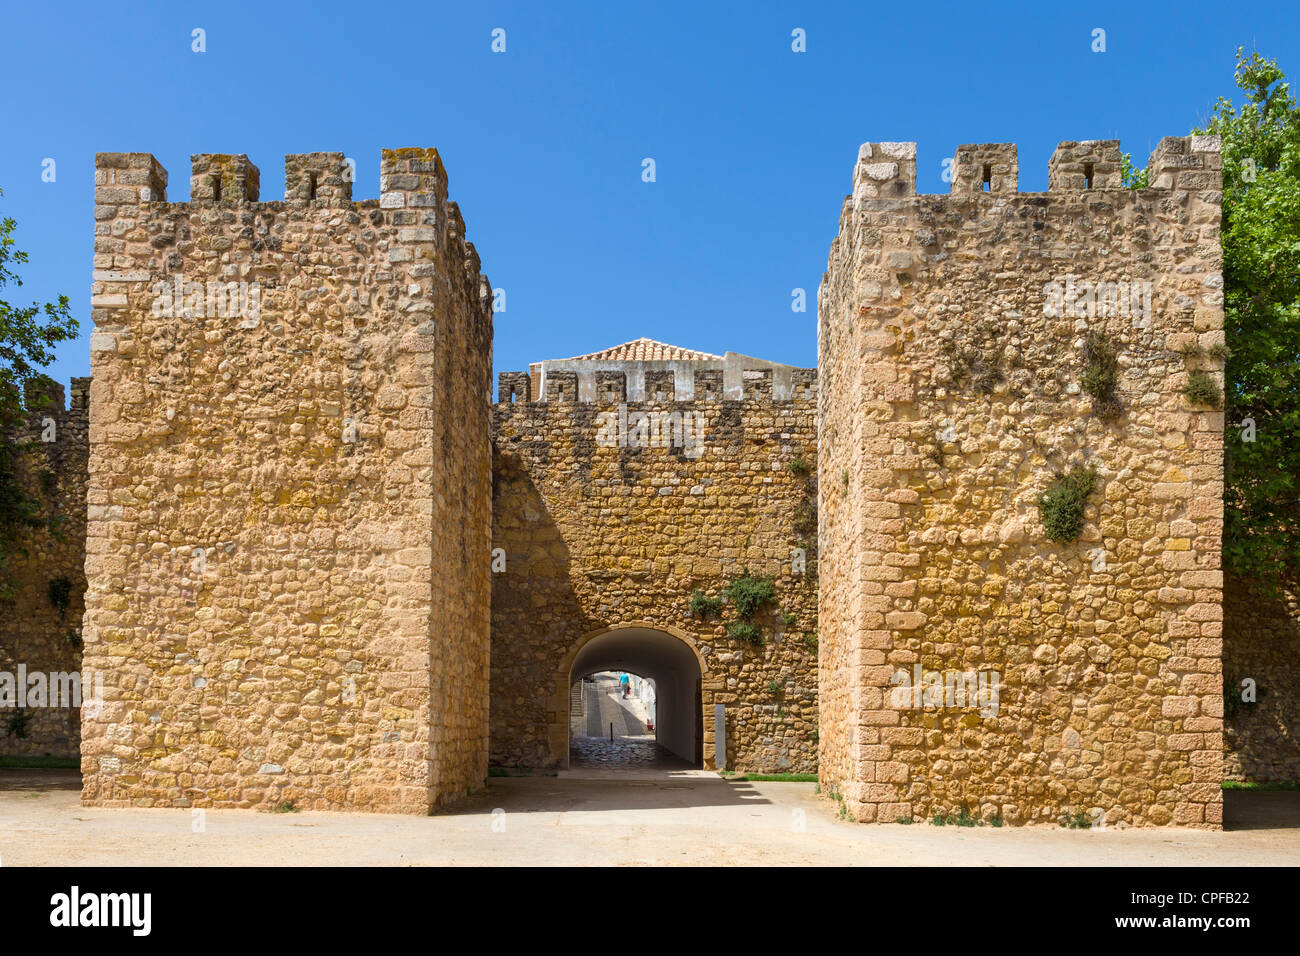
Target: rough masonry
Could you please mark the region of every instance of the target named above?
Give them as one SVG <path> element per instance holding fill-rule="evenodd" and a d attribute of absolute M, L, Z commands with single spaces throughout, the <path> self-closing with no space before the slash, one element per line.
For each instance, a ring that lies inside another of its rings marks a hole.
<path fill-rule="evenodd" d="M 1014 823 L 1047 822 L 1081 814 L 1090 822 L 1219 827 L 1223 760 L 1222 413 L 1183 394 L 1195 370 L 1222 388 L 1221 182 L 1218 139 L 1193 137 L 1163 139 L 1150 159 L 1150 188 L 1122 189 L 1118 141 L 1062 142 L 1050 160 L 1048 193 L 1018 193 L 1016 146 L 1002 143 L 958 147 L 951 196 L 917 196 L 914 143 L 869 143 L 862 147 L 819 295 L 821 555 L 820 768 L 824 788 L 839 796 L 856 819 L 882 822 L 961 811 Z M 1077 541 L 1047 541 L 1037 502 L 1057 475 L 1092 467 L 1097 475 Z M 1094 358 L 1109 348 L 1119 363 L 1112 409 L 1083 390 Z"/>
<path fill-rule="evenodd" d="M 63 386 L 48 379 L 29 380 L 23 399 L 25 419 L 16 439 L 19 445 L 18 484 L 43 505 L 43 524 L 28 534 L 23 553 L 15 554 L 7 571 L 12 581 L 12 595 L 4 601 L 0 618 L 0 756 L 76 758 L 80 750 L 81 621 L 84 609 L 85 509 L 87 465 L 87 402 L 90 378 L 74 378 L 68 408 Z"/>
<path fill-rule="evenodd" d="M 0 755 L 81 755 L 85 802 L 104 806 L 277 806 L 427 813 L 482 785 L 489 766 L 566 766 L 570 682 L 594 670 L 639 662 L 674 671 L 661 687 L 660 714 L 686 699 L 696 725 L 665 729 L 660 741 L 698 766 L 819 772 L 823 789 L 857 820 L 885 822 L 966 811 L 985 820 L 1219 827 L 1221 778 L 1286 782 L 1300 774 L 1295 692 L 1300 613 L 1293 593 L 1267 602 L 1221 572 L 1223 413 L 1189 383 L 1223 385 L 1218 141 L 1165 138 L 1151 157 L 1148 189 L 1122 189 L 1117 141 L 1062 143 L 1051 157 L 1047 193 L 1019 193 L 1015 145 L 959 146 L 950 196 L 916 196 L 913 144 L 863 145 L 819 295 L 819 373 L 730 353 L 720 357 L 644 340 L 500 375 L 498 403 L 490 405 L 491 320 L 488 290 L 435 150 L 385 150 L 380 200 L 352 201 L 350 169 L 337 152 L 286 156 L 286 200 L 260 202 L 260 172 L 245 156 L 193 156 L 190 203 L 166 202 L 167 172 L 147 153 L 97 157 L 91 379 L 74 379 L 69 409 L 57 384 L 35 382 L 27 398 L 21 481 L 44 497 L 64 532 L 34 534 L 0 618 L 0 672 L 83 673 L 86 708 L 0 708 Z M 1039 502 L 1060 476 L 1096 470 L 1076 539 L 1049 540 Z M 771 579 L 773 594 L 743 631 L 725 592 L 742 576 Z"/>
<path fill-rule="evenodd" d="M 149 153 L 97 155 L 86 565 L 85 672 L 104 674 L 104 704 L 82 720 L 83 800 L 92 805 L 266 807 L 288 801 L 305 808 L 424 812 L 463 797 L 486 777 L 490 486 L 489 411 L 491 328 L 488 288 L 435 149 L 384 150 L 380 200 L 352 201 L 350 169 L 339 152 L 286 156 L 286 200 L 259 201 L 259 170 L 243 155 L 195 155 L 188 203 L 166 202 L 167 173 Z"/>
<path fill-rule="evenodd" d="M 492 762 L 510 766 L 568 766 L 568 694 L 578 653 L 593 638 L 630 624 L 671 635 L 695 652 L 702 718 L 698 746 L 677 745 L 678 753 L 698 766 L 717 766 L 716 706 L 723 705 L 726 766 L 738 770 L 812 772 L 816 766 L 816 372 L 729 353 L 720 357 L 642 340 L 590 355 L 534 365 L 532 373 L 501 373 L 495 416 L 493 547 L 500 549 L 501 569 L 492 575 Z M 728 633 L 734 607 L 701 616 L 690 609 L 694 593 L 719 601 L 731 582 L 747 575 L 771 580 L 776 594 L 754 616 L 755 635 L 741 639 Z M 668 711 L 661 687 L 659 711 Z"/>

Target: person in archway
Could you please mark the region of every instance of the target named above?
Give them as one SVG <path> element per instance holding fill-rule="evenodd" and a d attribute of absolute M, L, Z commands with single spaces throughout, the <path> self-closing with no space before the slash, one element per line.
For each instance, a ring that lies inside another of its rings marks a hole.
<path fill-rule="evenodd" d="M 625 672 L 620 674 L 620 683 L 624 698 L 630 698 L 631 687 L 629 675 Z"/>

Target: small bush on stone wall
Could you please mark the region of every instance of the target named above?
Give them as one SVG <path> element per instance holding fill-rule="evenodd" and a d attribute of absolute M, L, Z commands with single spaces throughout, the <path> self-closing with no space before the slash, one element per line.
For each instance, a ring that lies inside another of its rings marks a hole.
<path fill-rule="evenodd" d="M 70 602 L 72 583 L 67 577 L 61 576 L 48 581 L 48 598 L 52 606 L 57 609 L 61 617 L 67 612 Z"/>
<path fill-rule="evenodd" d="M 1194 370 L 1189 372 L 1187 384 L 1184 388 L 1183 393 L 1192 404 L 1209 406 L 1215 408 L 1219 406 L 1222 396 L 1219 388 L 1213 377 L 1203 370 Z"/>
<path fill-rule="evenodd" d="M 1083 390 L 1094 399 L 1093 411 L 1096 416 L 1103 419 L 1117 417 L 1122 410 L 1115 393 L 1119 370 L 1117 350 L 1113 342 L 1101 332 L 1090 332 L 1085 339 L 1084 350 L 1085 370 L 1082 383 Z"/>
<path fill-rule="evenodd" d="M 729 636 L 760 647 L 764 642 L 762 630 L 754 621 L 755 616 L 761 608 L 775 597 L 775 589 L 770 578 L 751 576 L 747 570 L 726 585 L 724 593 L 736 612 L 736 619 L 729 622 L 726 629 Z"/>
<path fill-rule="evenodd" d="M 691 615 L 702 620 L 718 615 L 722 601 L 717 598 L 708 598 L 701 589 L 696 589 L 691 596 L 689 608 Z"/>
<path fill-rule="evenodd" d="M 817 513 L 817 504 L 815 499 L 804 498 L 796 507 L 793 529 L 800 537 L 802 541 L 809 540 L 816 535 L 818 518 Z"/>
<path fill-rule="evenodd" d="M 1094 467 L 1085 468 L 1076 467 L 1067 474 L 1057 476 L 1039 500 L 1039 512 L 1048 540 L 1056 542 L 1069 542 L 1077 539 L 1082 531 L 1084 506 L 1098 479 L 1098 473 Z"/>
<path fill-rule="evenodd" d="M 984 826 L 984 822 L 972 814 L 967 806 L 963 804 L 956 813 L 951 812 L 945 815 L 941 812 L 936 814 L 930 821 L 932 825 L 941 826 L 971 827 Z"/>
<path fill-rule="evenodd" d="M 30 712 L 23 708 L 17 708 L 6 717 L 6 731 L 8 736 L 23 739 L 27 737 L 27 726 L 31 718 Z"/>
<path fill-rule="evenodd" d="M 726 592 L 741 619 L 749 622 L 761 606 L 772 599 L 776 593 L 771 579 L 751 576 L 745 571 L 742 576 L 730 582 Z"/>
<path fill-rule="evenodd" d="M 762 634 L 757 626 L 748 621 L 739 620 L 728 623 L 727 634 L 731 637 L 756 646 L 761 646 L 764 642 Z"/>
<path fill-rule="evenodd" d="M 1069 813 L 1059 819 L 1059 826 L 1063 828 L 1076 829 L 1090 829 L 1092 825 L 1087 813 L 1082 808 L 1072 813 Z"/>

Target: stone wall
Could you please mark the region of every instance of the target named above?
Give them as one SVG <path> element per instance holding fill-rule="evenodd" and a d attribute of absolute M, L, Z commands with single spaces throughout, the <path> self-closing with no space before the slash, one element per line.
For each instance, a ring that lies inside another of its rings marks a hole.
<path fill-rule="evenodd" d="M 1073 813 L 1109 824 L 1220 826 L 1222 761 L 1222 413 L 1183 395 L 1191 370 L 1201 370 L 1222 388 L 1220 161 L 1217 138 L 1164 139 L 1150 160 L 1151 188 L 1121 189 L 1118 141 L 1062 143 L 1051 158 L 1048 193 L 1018 194 L 1016 148 L 1008 143 L 958 147 L 951 196 L 915 196 L 915 144 L 864 144 L 819 295 L 821 563 L 821 767 L 823 789 L 841 796 L 855 819 L 886 822 L 959 810 L 1012 823 L 1051 822 Z M 1054 478 L 1079 466 L 1098 471 L 1078 541 L 1047 541 L 1037 502 Z M 1118 353 L 1117 407 L 1081 390 L 1091 360 L 1110 347 Z M 906 688 L 919 675 L 921 694 Z"/>
<path fill-rule="evenodd" d="M 189 203 L 166 203 L 167 173 L 150 154 L 97 155 L 85 628 L 85 669 L 104 674 L 105 703 L 83 726 L 83 800 L 94 805 L 264 807 L 290 800 L 300 807 L 422 813 L 463 796 L 486 777 L 491 315 L 487 284 L 434 149 L 384 150 L 381 199 L 354 202 L 343 155 L 325 152 L 286 157 L 286 201 L 259 202 L 259 171 L 245 156 L 195 155 Z"/>
<path fill-rule="evenodd" d="M 44 514 L 54 522 L 26 534 L 25 553 L 14 555 L 8 570 L 14 584 L 11 598 L 0 601 L 0 673 L 11 676 L 13 687 L 0 677 L 0 755 L 77 757 L 80 743 L 80 690 L 71 690 L 81 671 L 81 619 L 84 608 L 85 503 L 87 464 L 87 408 L 88 378 L 73 378 L 70 407 L 65 407 L 64 387 L 52 382 L 30 382 L 24 400 L 26 415 L 25 427 L 15 438 L 26 446 L 19 459 L 19 480 L 29 493 L 45 503 Z M 39 698 L 33 693 L 42 687 L 18 678 L 41 674 L 45 696 Z M 66 606 L 57 606 L 58 593 L 66 593 Z M 30 691 L 17 699 L 20 688 Z"/>
<path fill-rule="evenodd" d="M 689 644 L 702 662 L 703 764 L 715 766 L 714 704 L 726 705 L 727 767 L 753 771 L 814 771 L 816 764 L 817 719 L 814 371 L 797 369 L 791 398 L 773 400 L 770 379 L 756 373 L 741 400 L 722 400 L 720 371 L 696 372 L 691 401 L 625 403 L 626 379 L 621 372 L 601 373 L 596 402 L 574 402 L 577 384 L 556 371 L 547 377 L 548 400 L 528 401 L 532 389 L 527 372 L 500 375 L 502 402 L 494 406 L 495 470 L 493 546 L 504 551 L 505 569 L 492 577 L 492 762 L 510 766 L 566 767 L 570 665 L 586 639 L 632 622 L 670 634 Z M 777 597 L 754 618 L 765 642 L 760 646 L 726 635 L 736 609 L 724 606 L 718 617 L 700 618 L 688 610 L 694 590 L 713 598 L 744 572 L 773 578 Z M 641 416 L 700 415 L 702 440 L 692 449 L 647 418 L 639 440 L 636 425 Z M 794 573 L 795 548 L 808 555 L 805 573 Z M 620 421 L 631 439 L 619 445 Z"/>
<path fill-rule="evenodd" d="M 1229 574 L 1224 583 L 1224 650 L 1223 667 L 1225 695 L 1226 778 L 1240 781 L 1293 783 L 1300 781 L 1300 696 L 1295 689 L 1300 686 L 1300 596 L 1290 589 L 1273 596 L 1250 590 L 1244 580 Z M 1250 701 L 1243 680 L 1253 681 L 1254 702 Z"/>

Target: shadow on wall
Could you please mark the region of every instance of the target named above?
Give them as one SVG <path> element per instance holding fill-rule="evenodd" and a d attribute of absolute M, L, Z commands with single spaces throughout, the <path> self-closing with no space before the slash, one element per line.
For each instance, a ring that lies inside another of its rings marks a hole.
<path fill-rule="evenodd" d="M 600 559 L 582 567 L 576 581 L 570 550 L 531 473 L 515 456 L 497 451 L 494 456 L 493 548 L 504 551 L 505 567 L 493 575 L 490 727 L 490 763 L 496 767 L 565 767 L 570 759 L 568 696 L 573 678 L 599 670 L 626 670 L 648 676 L 656 681 L 659 744 L 693 764 L 700 765 L 705 750 L 700 666 L 693 650 L 672 633 L 668 624 L 651 623 L 629 628 L 629 622 L 643 622 L 646 608 L 634 605 L 635 594 L 654 578 L 651 572 L 628 569 L 623 558 Z M 549 467 L 547 444 L 540 441 L 527 450 L 535 469 Z M 579 449 L 573 488 L 586 487 L 582 464 L 590 461 L 590 449 Z M 581 491 L 570 504 L 575 510 L 599 506 L 583 501 Z M 566 668 L 575 644 L 585 636 L 590 638 Z M 585 588 L 586 601 L 574 588 Z"/>
<path fill-rule="evenodd" d="M 1300 684 L 1300 595 L 1284 592 L 1280 597 L 1270 597 L 1251 591 L 1243 580 L 1225 575 L 1223 668 L 1225 696 L 1225 776 L 1230 779 L 1258 782 L 1300 782 L 1300 695 L 1294 691 Z M 1253 680 L 1256 700 L 1253 704 L 1241 700 L 1244 680 Z"/>
<path fill-rule="evenodd" d="M 493 450 L 493 548 L 504 550 L 505 569 L 492 574 L 490 709 L 490 765 L 557 768 L 567 756 L 567 741 L 550 741 L 549 704 L 555 668 L 575 636 L 599 628 L 602 623 L 585 615 L 570 578 L 570 552 L 533 479 L 516 457 Z"/>

